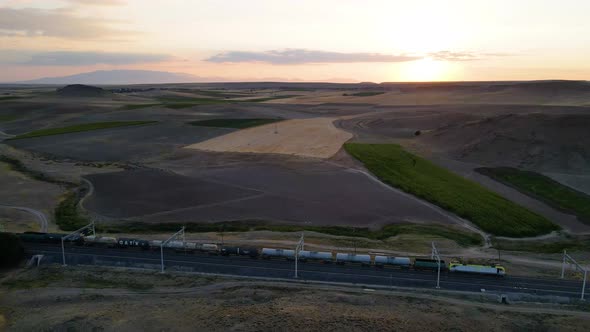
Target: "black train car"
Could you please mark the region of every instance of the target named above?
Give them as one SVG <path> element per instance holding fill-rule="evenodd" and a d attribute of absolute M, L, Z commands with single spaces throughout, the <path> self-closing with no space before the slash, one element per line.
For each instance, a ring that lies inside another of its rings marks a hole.
<path fill-rule="evenodd" d="M 247 256 L 254 257 L 252 258 L 258 257 L 258 250 L 257 248 L 249 247 L 235 247 L 223 246 L 220 251 L 220 254 L 224 256 L 236 255 L 237 256 Z"/>
<path fill-rule="evenodd" d="M 61 238 L 68 234 L 51 233 L 33 232 L 25 232 L 17 235 L 21 241 L 25 242 L 44 243 L 61 243 Z M 84 239 L 79 235 L 71 235 L 68 239 L 63 242 L 67 243 L 82 244 Z"/>

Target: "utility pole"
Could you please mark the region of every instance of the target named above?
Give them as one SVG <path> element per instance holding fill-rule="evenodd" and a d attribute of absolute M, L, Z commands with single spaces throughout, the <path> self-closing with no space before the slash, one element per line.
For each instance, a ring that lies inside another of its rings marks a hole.
<path fill-rule="evenodd" d="M 298 268 L 299 252 L 302 250 L 304 250 L 304 234 L 302 231 L 301 237 L 295 249 L 295 271 L 294 278 L 298 278 Z"/>
<path fill-rule="evenodd" d="M 565 266 L 568 261 L 575 266 L 576 270 L 583 272 L 584 278 L 583 276 L 583 281 L 581 293 L 581 300 L 584 300 L 586 283 L 587 277 L 587 269 L 586 269 L 579 264 L 577 263 L 578 262 L 566 253 L 565 249 L 563 253 L 563 258 L 561 275 L 561 279 L 564 279 L 565 273 Z"/>
<path fill-rule="evenodd" d="M 182 240 L 184 247 L 185 239 L 185 227 L 183 226 L 180 231 L 174 234 L 169 238 L 161 243 L 161 273 L 165 273 L 164 260 L 164 247 L 171 241 L 176 238 L 180 236 Z"/>
<path fill-rule="evenodd" d="M 76 235 L 80 235 L 83 231 L 87 230 L 91 230 L 92 231 L 92 235 L 96 236 L 95 230 L 95 226 L 94 222 L 91 223 L 69 234 L 64 236 L 61 238 L 62 256 L 62 265 L 66 267 L 65 247 L 64 242 L 70 238 Z"/>
<path fill-rule="evenodd" d="M 353 243 L 354 253 L 356 256 L 356 228 L 353 227 Z"/>
<path fill-rule="evenodd" d="M 440 287 L 440 277 L 441 261 L 439 253 L 436 247 L 434 242 L 432 242 L 431 260 L 432 259 L 437 258 L 437 268 L 438 266 L 437 273 L 437 281 L 436 288 L 439 289 Z"/>

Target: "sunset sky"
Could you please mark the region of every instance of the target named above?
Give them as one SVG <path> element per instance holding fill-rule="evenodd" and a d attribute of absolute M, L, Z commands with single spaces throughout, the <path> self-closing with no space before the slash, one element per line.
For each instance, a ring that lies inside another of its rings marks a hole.
<path fill-rule="evenodd" d="M 103 69 L 140 69 L 187 73 L 206 79 L 235 81 L 246 80 L 286 80 L 353 82 L 364 81 L 503 80 L 556 79 L 590 79 L 590 0 L 493 0 L 440 1 L 276 0 L 223 1 L 219 0 L 0 0 L 0 82 L 15 81 L 51 76 L 61 76 Z"/>

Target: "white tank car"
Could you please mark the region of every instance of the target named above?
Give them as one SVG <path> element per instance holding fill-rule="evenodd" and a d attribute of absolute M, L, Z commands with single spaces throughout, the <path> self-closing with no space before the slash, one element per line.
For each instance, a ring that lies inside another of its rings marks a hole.
<path fill-rule="evenodd" d="M 396 257 L 388 256 L 376 255 L 374 259 L 374 264 L 377 265 L 392 265 L 397 266 L 408 267 L 412 264 L 410 258 L 406 257 Z"/>
<path fill-rule="evenodd" d="M 208 243 L 205 243 L 201 244 L 196 244 L 195 248 L 198 250 L 209 252 L 215 252 L 219 250 L 219 246 L 216 244 Z"/>
<path fill-rule="evenodd" d="M 193 242 L 185 242 L 185 249 L 188 250 L 192 251 L 196 250 L 197 246 L 197 243 Z"/>
<path fill-rule="evenodd" d="M 371 263 L 371 259 L 370 255 L 364 254 L 359 254 L 341 253 L 337 253 L 336 258 L 336 262 L 342 264 L 346 262 L 353 262 L 365 264 L 370 265 Z"/>
<path fill-rule="evenodd" d="M 86 236 L 84 237 L 84 241 L 90 244 L 99 244 L 110 245 L 115 246 L 117 243 L 117 239 L 112 237 L 105 237 L 90 235 L 92 236 Z"/>
<path fill-rule="evenodd" d="M 283 257 L 289 259 L 294 259 L 295 255 L 295 250 L 283 249 L 263 248 L 261 252 L 262 256 L 267 258 L 274 257 Z"/>
<path fill-rule="evenodd" d="M 163 241 L 159 240 L 151 240 L 149 241 L 150 247 L 160 247 Z"/>
<path fill-rule="evenodd" d="M 311 259 L 309 260 L 314 260 L 331 261 L 332 259 L 332 253 L 330 252 L 322 252 L 308 251 L 302 250 L 300 251 L 299 252 L 299 258 L 302 260 Z"/>
<path fill-rule="evenodd" d="M 465 264 L 455 263 L 451 263 L 449 266 L 449 270 L 452 272 L 458 272 L 478 274 L 483 274 L 504 276 L 506 273 L 505 268 L 499 265 L 492 266 L 480 265 Z"/>
<path fill-rule="evenodd" d="M 185 246 L 183 241 L 169 241 L 169 242 L 165 244 L 166 249 L 167 248 L 180 249 L 184 249 Z"/>

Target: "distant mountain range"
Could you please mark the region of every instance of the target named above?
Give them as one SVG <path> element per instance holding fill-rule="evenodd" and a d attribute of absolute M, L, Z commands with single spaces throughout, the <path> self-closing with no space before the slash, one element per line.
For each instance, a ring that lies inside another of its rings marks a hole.
<path fill-rule="evenodd" d="M 18 82 L 25 84 L 80 84 L 103 85 L 138 84 L 155 84 L 178 83 L 211 82 L 219 82 L 223 80 L 219 78 L 207 78 L 181 73 L 176 73 L 159 71 L 137 70 L 101 70 L 92 72 L 82 73 L 74 75 L 58 77 L 50 77 Z"/>
<path fill-rule="evenodd" d="M 114 85 L 137 84 L 158 84 L 181 83 L 206 83 L 229 82 L 319 82 L 347 83 L 356 81 L 352 79 L 337 78 L 313 81 L 308 81 L 295 78 L 289 78 L 269 77 L 260 79 L 252 78 L 248 79 L 240 78 L 232 79 L 216 77 L 203 77 L 182 73 L 176 73 L 160 71 L 138 70 L 101 70 L 67 76 L 53 77 L 49 77 L 17 82 L 11 82 L 18 84 L 49 84 L 60 85 L 75 84 L 98 85 Z M 8 82 L 0 82 L 0 84 L 8 84 Z"/>

